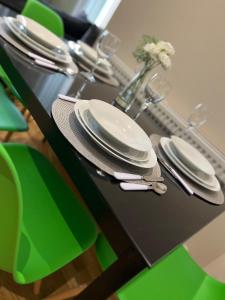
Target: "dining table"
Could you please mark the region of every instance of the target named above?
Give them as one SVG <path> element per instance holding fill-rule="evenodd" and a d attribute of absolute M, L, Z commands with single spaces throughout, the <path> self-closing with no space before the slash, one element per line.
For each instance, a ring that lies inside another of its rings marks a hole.
<path fill-rule="evenodd" d="M 101 300 L 106 299 L 133 277 L 146 268 L 153 268 L 161 259 L 167 255 L 213 220 L 225 210 L 225 205 L 214 205 L 205 201 L 194 195 L 188 195 L 175 179 L 161 166 L 162 174 L 168 191 L 163 195 L 159 195 L 151 191 L 122 191 L 118 181 L 110 175 L 99 172 L 98 168 L 75 150 L 59 130 L 51 114 L 52 104 L 57 98 L 59 94 L 74 95 L 82 82 L 82 78 L 79 73 L 75 76 L 70 76 L 35 65 L 32 60 L 0 38 L 0 63 L 9 77 L 35 121 L 81 195 L 99 227 L 104 234 L 114 250 L 118 258 L 108 269 L 104 271 L 95 279 L 78 295 L 74 299 L 85 300 L 96 299 Z M 93 84 L 88 84 L 82 95 L 82 99 L 98 99 L 112 103 L 121 88 L 108 85 L 98 81 Z M 155 133 L 165 137 L 169 133 L 146 110 L 137 121 L 148 135 Z"/>

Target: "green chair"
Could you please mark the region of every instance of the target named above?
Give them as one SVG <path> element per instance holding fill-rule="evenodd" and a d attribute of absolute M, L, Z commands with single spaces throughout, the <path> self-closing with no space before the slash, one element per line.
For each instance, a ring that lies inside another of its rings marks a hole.
<path fill-rule="evenodd" d="M 95 223 L 90 214 L 86 210 L 47 159 L 34 149 L 22 144 L 5 143 L 0 145 L 0 188 L 1 192 L 0 203 L 0 269 L 12 273 L 14 280 L 20 284 L 28 284 L 39 280 L 49 275 L 73 260 L 94 244 L 97 236 Z"/>
<path fill-rule="evenodd" d="M 219 282 L 208 275 L 195 263 L 183 247 L 181 246 L 154 266 L 152 269 L 145 269 L 121 288 L 117 293 L 119 299 L 122 300 L 185 300 L 225 300 L 225 284 Z M 101 233 L 96 242 L 96 254 L 103 269 L 105 269 L 111 265 L 117 258 L 114 252 L 108 242 Z"/>
<path fill-rule="evenodd" d="M 30 18 L 36 21 L 60 37 L 64 37 L 64 25 L 61 17 L 54 11 L 45 5 L 36 0 L 27 0 L 27 1 L 21 13 L 21 14 Z"/>
<path fill-rule="evenodd" d="M 4 85 L 6 85 L 10 90 L 15 97 L 23 104 L 24 104 L 23 100 L 22 99 L 15 88 L 8 76 L 5 72 L 3 68 L 2 67 L 1 65 L 0 67 L 0 77 Z"/>
<path fill-rule="evenodd" d="M 5 90 L 2 84 L 0 84 L 0 130 L 3 131 L 9 131 L 3 141 L 7 141 L 10 137 L 14 131 L 25 131 L 29 128 L 28 127 L 27 123 L 20 112 L 14 104 L 9 98 L 5 91 Z"/>

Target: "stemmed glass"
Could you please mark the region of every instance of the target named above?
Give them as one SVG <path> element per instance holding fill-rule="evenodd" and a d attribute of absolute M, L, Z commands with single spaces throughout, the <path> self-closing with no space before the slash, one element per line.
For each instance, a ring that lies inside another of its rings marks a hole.
<path fill-rule="evenodd" d="M 200 103 L 196 105 L 189 116 L 187 120 L 187 126 L 186 130 L 198 129 L 200 127 L 206 123 L 207 119 L 207 107 L 202 103 Z"/>
<path fill-rule="evenodd" d="M 164 78 L 158 73 L 156 73 L 150 78 L 145 87 L 144 93 L 145 95 L 145 99 L 136 115 L 135 114 L 134 120 L 137 120 L 143 111 L 144 111 L 152 104 L 157 104 L 159 103 L 167 97 L 171 89 L 171 84 Z"/>
<path fill-rule="evenodd" d="M 80 98 L 81 95 L 83 91 L 88 83 L 93 83 L 96 81 L 95 78 L 94 73 L 100 64 L 108 63 L 108 61 L 113 55 L 117 50 L 120 44 L 120 39 L 116 36 L 108 31 L 104 31 L 98 38 L 96 42 L 97 59 L 91 70 L 88 72 L 80 72 L 84 79 L 84 82 L 80 88 L 75 96 L 76 99 Z"/>
<path fill-rule="evenodd" d="M 194 107 L 192 111 L 188 117 L 186 121 L 186 126 L 184 130 L 186 133 L 192 130 L 197 129 L 198 129 L 207 122 L 207 107 L 203 103 L 199 103 Z M 173 131 L 173 135 L 176 135 L 179 129 L 175 129 L 177 130 Z"/>

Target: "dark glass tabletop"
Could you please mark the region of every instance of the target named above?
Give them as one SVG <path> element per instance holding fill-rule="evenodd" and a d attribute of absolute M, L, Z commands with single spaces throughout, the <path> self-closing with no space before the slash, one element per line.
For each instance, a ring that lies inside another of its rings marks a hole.
<path fill-rule="evenodd" d="M 151 265 L 189 238 L 224 211 L 225 205 L 217 206 L 206 202 L 195 196 L 189 196 L 178 185 L 173 182 L 168 174 L 163 169 L 163 175 L 169 191 L 161 197 L 153 192 L 125 192 L 120 189 L 118 182 L 109 176 L 100 176 L 96 171 L 96 167 L 75 151 L 69 143 L 62 135 L 55 124 L 51 116 L 51 106 L 58 94 L 73 94 L 81 82 L 79 75 L 74 78 L 50 71 L 34 65 L 31 60 L 19 53 L 5 42 L 0 39 L 0 63 L 6 71 L 48 141 L 76 185 L 84 199 L 113 246 L 116 252 L 120 253 L 124 244 L 132 245 L 144 259 L 147 266 Z M 97 98 L 110 102 L 114 99 L 118 92 L 118 88 L 114 88 L 98 82 L 87 87 L 83 95 L 85 99 Z M 166 134 L 159 125 L 149 114 L 145 112 L 139 121 L 148 134 L 153 133 Z"/>

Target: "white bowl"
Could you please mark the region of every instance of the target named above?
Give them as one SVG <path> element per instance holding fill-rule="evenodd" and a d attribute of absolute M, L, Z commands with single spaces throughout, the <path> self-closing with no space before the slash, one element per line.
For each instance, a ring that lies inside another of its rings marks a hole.
<path fill-rule="evenodd" d="M 91 116 L 92 116 L 102 132 L 105 135 L 115 144 L 117 144 L 126 149 L 128 148 L 132 151 L 136 152 L 137 155 L 146 155 L 152 147 L 151 141 L 147 135 L 141 127 L 133 120 L 126 114 L 115 107 L 103 101 L 94 99 L 89 101 L 89 109 Z"/>
<path fill-rule="evenodd" d="M 201 172 L 204 174 L 202 175 L 211 176 L 215 176 L 215 171 L 213 167 L 209 162 L 200 152 L 187 142 L 184 140 L 176 136 L 172 136 L 171 139 L 172 143 L 176 150 L 176 151 L 183 163 L 190 167 L 191 169 L 196 171 L 197 172 Z"/>

